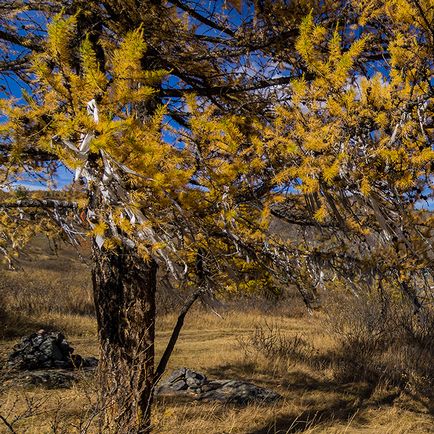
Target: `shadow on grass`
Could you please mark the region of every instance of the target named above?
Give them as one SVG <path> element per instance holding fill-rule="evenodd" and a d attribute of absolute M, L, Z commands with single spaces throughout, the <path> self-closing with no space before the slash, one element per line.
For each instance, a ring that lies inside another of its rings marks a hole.
<path fill-rule="evenodd" d="M 50 320 L 44 320 L 42 314 L 40 317 L 17 314 L 13 314 L 9 312 L 0 312 L 0 340 L 14 340 L 22 338 L 22 337 L 36 332 L 41 329 L 48 331 L 59 331 L 64 332 L 61 326 L 57 325 Z"/>
<path fill-rule="evenodd" d="M 369 423 L 360 414 L 364 409 L 373 408 L 384 405 L 391 405 L 400 394 L 397 390 L 385 392 L 380 396 L 373 397 L 375 386 L 364 383 L 352 383 L 342 384 L 328 379 L 320 380 L 305 372 L 299 371 L 288 372 L 284 378 L 276 375 L 273 377 L 269 371 L 259 369 L 252 363 L 241 363 L 237 365 L 225 365 L 208 371 L 210 376 L 218 378 L 237 378 L 258 383 L 262 386 L 284 393 L 285 397 L 288 401 L 295 400 L 301 401 L 308 409 L 301 413 L 296 411 L 279 416 L 268 421 L 260 428 L 248 432 L 248 434 L 278 434 L 303 432 L 320 424 L 340 422 L 347 423 L 353 420 L 361 424 Z"/>
<path fill-rule="evenodd" d="M 46 324 L 42 321 L 38 320 L 33 320 L 19 314 L 15 315 L 11 315 L 10 313 L 0 313 L 0 322 L 1 326 L 0 337 L 1 340 L 9 340 L 22 337 L 27 334 L 35 332 L 40 329 L 49 329 Z"/>

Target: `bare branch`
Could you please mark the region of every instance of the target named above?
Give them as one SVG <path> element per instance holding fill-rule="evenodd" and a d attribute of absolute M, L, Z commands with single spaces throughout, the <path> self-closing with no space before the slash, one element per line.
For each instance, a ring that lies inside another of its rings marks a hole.
<path fill-rule="evenodd" d="M 14 430 L 12 425 L 8 422 L 6 418 L 1 415 L 0 416 L 0 420 L 4 423 L 11 433 L 16 434 L 18 433 Z"/>
<path fill-rule="evenodd" d="M 170 357 L 175 347 L 177 341 L 184 322 L 185 317 L 188 312 L 196 300 L 205 292 L 206 292 L 206 288 L 203 287 L 196 290 L 186 301 L 181 310 L 169 341 L 157 367 L 154 374 L 154 387 L 160 379 L 164 372 L 167 366 Z"/>
<path fill-rule="evenodd" d="M 49 209 L 56 208 L 77 209 L 78 207 L 77 203 L 73 202 L 64 201 L 51 199 L 24 199 L 22 200 L 18 200 L 14 202 L 6 202 L 0 203 L 0 208 L 42 208 Z"/>

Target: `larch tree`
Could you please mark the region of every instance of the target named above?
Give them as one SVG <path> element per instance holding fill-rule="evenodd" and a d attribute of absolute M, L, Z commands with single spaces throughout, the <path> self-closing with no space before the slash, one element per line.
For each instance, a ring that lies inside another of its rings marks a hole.
<path fill-rule="evenodd" d="M 219 287 L 227 291 L 248 291 L 294 284 L 309 307 L 318 302 L 316 291 L 341 281 L 360 293 L 374 284 L 404 294 L 420 312 L 424 304 L 421 289 L 432 284 L 432 217 L 414 208 L 423 197 L 432 195 L 432 120 L 433 10 L 428 1 L 348 2 L 279 1 L 231 2 L 242 14 L 221 3 L 214 8 L 195 1 L 106 1 L 89 4 L 83 1 L 0 2 L 4 14 L 0 36 L 3 59 L 2 74 L 19 79 L 29 87 L 19 98 L 2 100 L 1 152 L 2 186 L 13 185 L 25 173 L 54 181 L 59 164 L 74 171 L 74 187 L 62 197 L 6 197 L 1 207 L 2 249 L 9 259 L 38 232 L 67 237 L 74 244 L 84 235 L 92 238 L 93 282 L 101 352 L 101 431 L 106 432 L 149 432 L 153 387 L 161 375 L 182 323 L 182 317 L 158 367 L 154 368 L 155 294 L 158 267 L 167 269 L 181 285 L 195 285 L 198 289 L 187 306 L 201 293 Z M 276 218 L 300 231 L 294 240 L 272 229 Z"/>
<path fill-rule="evenodd" d="M 183 284 L 196 284 L 195 297 L 217 283 L 222 287 L 237 289 L 237 273 L 244 275 L 242 289 L 271 284 L 272 259 L 265 247 L 265 223 L 260 224 L 260 197 L 269 189 L 264 164 L 252 164 L 251 121 L 241 113 L 269 106 L 268 96 L 253 91 L 268 87 L 271 81 L 255 66 L 255 75 L 244 76 L 240 62 L 253 42 L 250 23 L 237 35 L 225 12 L 204 14 L 202 9 L 182 3 L 142 2 L 128 4 L 106 1 L 92 6 L 77 1 L 2 5 L 5 15 L 3 42 L 5 62 L 2 68 L 4 74 L 21 79 L 28 87 L 18 98 L 2 100 L 2 164 L 3 186 L 17 182 L 24 173 L 52 181 L 60 164 L 74 171 L 75 185 L 67 200 L 56 200 L 48 192 L 45 198 L 9 198 L 2 206 L 2 248 L 8 258 L 31 239 L 34 234 L 41 232 L 54 236 L 60 233 L 74 244 L 85 234 L 92 238 L 93 282 L 101 352 L 100 367 L 100 386 L 101 431 L 106 432 L 149 432 L 153 388 L 163 371 L 179 330 L 178 326 L 158 367 L 154 369 L 155 297 L 157 266 L 164 267 Z M 258 32 L 259 46 L 267 36 Z M 270 84 L 289 82 L 286 76 Z M 45 33 L 43 21 L 47 15 L 49 23 Z"/>

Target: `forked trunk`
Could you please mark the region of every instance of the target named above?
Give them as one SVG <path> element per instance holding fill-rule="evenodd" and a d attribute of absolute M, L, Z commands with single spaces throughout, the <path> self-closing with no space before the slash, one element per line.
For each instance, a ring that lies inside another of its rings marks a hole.
<path fill-rule="evenodd" d="M 101 249 L 94 243 L 93 250 L 94 267 L 93 272 L 93 284 L 98 327 L 100 350 L 100 361 L 99 370 L 100 380 L 99 401 L 101 414 L 100 431 L 104 433 L 131 434 L 147 433 L 150 429 L 150 421 L 153 386 L 154 361 L 155 309 L 155 297 L 157 264 L 153 261 L 145 262 L 132 250 L 122 247 L 112 250 Z"/>

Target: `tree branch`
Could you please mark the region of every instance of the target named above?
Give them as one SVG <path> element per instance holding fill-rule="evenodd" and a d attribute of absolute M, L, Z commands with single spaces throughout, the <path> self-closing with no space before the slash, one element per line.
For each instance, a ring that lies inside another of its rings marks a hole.
<path fill-rule="evenodd" d="M 14 44 L 21 45 L 21 46 L 38 52 L 43 49 L 43 40 L 39 38 L 31 38 L 27 36 L 21 36 L 15 33 L 9 33 L 5 31 L 0 29 L 0 39 Z"/>
<path fill-rule="evenodd" d="M 75 209 L 78 207 L 77 203 L 73 202 L 64 201 L 51 199 L 24 199 L 22 200 L 18 200 L 14 202 L 6 202 L 0 203 L 0 208 L 43 208 L 47 209 L 59 208 Z"/>
<path fill-rule="evenodd" d="M 170 0 L 170 4 L 171 3 L 182 10 L 189 13 L 193 17 L 202 23 L 210 27 L 220 31 L 232 37 L 235 36 L 235 32 L 228 28 L 224 27 L 205 17 L 192 8 L 186 5 L 182 2 L 178 0 Z"/>
<path fill-rule="evenodd" d="M 202 294 L 207 290 L 202 287 L 195 291 L 187 300 L 181 310 L 169 341 L 163 354 L 161 358 L 157 368 L 154 374 L 154 386 L 156 385 L 165 371 L 167 364 L 176 344 L 177 341 L 184 322 L 185 317 L 191 307 L 198 298 Z"/>
<path fill-rule="evenodd" d="M 12 425 L 8 422 L 6 418 L 1 415 L 0 416 L 0 420 L 4 421 L 3 422 L 9 430 L 11 433 L 16 434 L 16 431 L 14 430 Z"/>
<path fill-rule="evenodd" d="M 173 89 L 165 88 L 161 89 L 161 95 L 164 97 L 181 97 L 187 94 L 192 93 L 199 96 L 208 96 L 219 95 L 221 96 L 230 94 L 234 94 L 262 89 L 273 86 L 288 84 L 296 78 L 296 76 L 287 76 L 283 77 L 279 77 L 271 79 L 258 80 L 257 82 L 251 83 L 247 86 L 238 85 L 218 86 L 213 86 L 201 88 L 196 87 L 188 89 Z"/>

